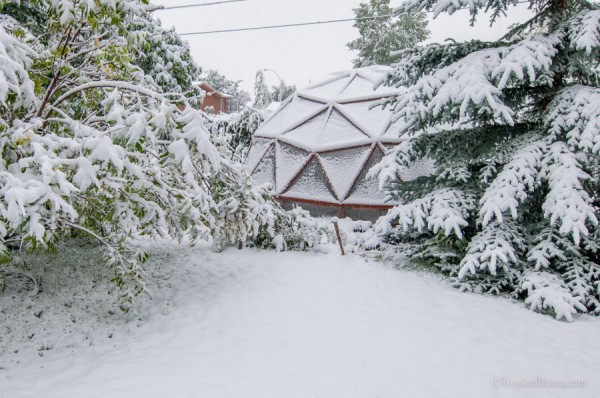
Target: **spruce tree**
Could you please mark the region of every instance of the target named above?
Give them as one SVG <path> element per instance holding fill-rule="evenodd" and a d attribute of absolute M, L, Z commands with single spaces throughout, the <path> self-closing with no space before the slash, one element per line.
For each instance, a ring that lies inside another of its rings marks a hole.
<path fill-rule="evenodd" d="M 383 65 L 389 65 L 398 60 L 396 53 L 400 50 L 413 47 L 418 43 L 424 40 L 430 35 L 427 28 L 428 22 L 424 13 L 401 14 L 394 18 L 389 0 L 369 0 L 369 3 L 361 3 L 358 8 L 354 9 L 355 19 L 354 27 L 358 29 L 360 37 L 347 44 L 348 49 L 358 51 L 358 56 L 353 61 L 353 67 L 362 67 L 376 64 Z"/>
<path fill-rule="evenodd" d="M 402 202 L 375 226 L 390 243 L 407 249 L 415 263 L 432 267 L 450 276 L 460 289 L 482 293 L 508 294 L 521 299 L 533 310 L 553 313 L 556 317 L 571 320 L 575 313 L 600 314 L 600 178 L 600 90 L 599 85 L 600 11 L 597 5 L 583 0 L 532 0 L 529 8 L 536 14 L 529 20 L 516 26 L 499 41 L 438 44 L 404 51 L 387 82 L 401 89 L 401 94 L 388 102 L 397 116 L 400 134 L 408 140 L 387 156 L 373 173 L 379 173 L 381 185 L 388 185 L 391 195 Z M 397 10 L 400 15 L 418 11 L 453 12 L 459 8 L 468 8 L 474 23 L 480 11 L 490 11 L 492 24 L 500 15 L 513 12 L 517 2 L 512 0 L 409 0 Z M 396 176 L 420 159 L 433 159 L 436 172 L 409 182 L 397 181 Z"/>

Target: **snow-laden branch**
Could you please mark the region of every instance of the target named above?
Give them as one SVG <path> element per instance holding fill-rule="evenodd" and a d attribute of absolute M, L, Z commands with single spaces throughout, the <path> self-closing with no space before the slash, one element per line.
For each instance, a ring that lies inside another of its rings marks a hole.
<path fill-rule="evenodd" d="M 540 185 L 542 178 L 540 172 L 542 160 L 547 147 L 545 140 L 541 139 L 524 146 L 516 153 L 502 171 L 492 182 L 485 192 L 480 202 L 480 221 L 484 227 L 496 218 L 499 222 L 503 222 L 503 213 L 509 210 L 513 219 L 517 220 L 517 214 L 518 206 L 526 200 L 529 194 Z"/>
<path fill-rule="evenodd" d="M 525 302 L 533 311 L 540 311 L 550 309 L 554 311 L 556 319 L 560 319 L 564 318 L 570 322 L 573 320 L 573 315 L 579 311 L 587 313 L 587 309 L 582 302 L 581 297 L 574 296 L 561 278 L 556 275 L 545 272 L 530 272 L 525 275 L 521 288 L 528 293 Z"/>
<path fill-rule="evenodd" d="M 467 219 L 474 206 L 474 200 L 470 194 L 454 189 L 439 189 L 422 198 L 407 204 L 397 206 L 389 210 L 387 214 L 379 219 L 374 227 L 376 232 L 380 234 L 386 234 L 394 229 L 393 225 L 397 223 L 399 228 L 403 231 L 415 230 L 421 232 L 426 229 L 436 234 L 441 231 L 447 236 L 454 234 L 461 240 L 463 236 L 462 228 L 468 225 Z"/>
<path fill-rule="evenodd" d="M 577 17 L 573 18 L 569 25 L 569 38 L 571 43 L 577 50 L 584 51 L 589 55 L 591 55 L 592 51 L 600 47 L 600 10 L 583 10 Z"/>
<path fill-rule="evenodd" d="M 506 270 L 519 264 L 519 251 L 523 249 L 524 243 L 524 239 L 513 221 L 504 220 L 503 222 L 494 222 L 483 227 L 482 231 L 473 237 L 467 248 L 467 252 L 460 264 L 459 278 L 465 278 L 469 273 L 473 275 L 479 272 L 488 272 L 493 275 L 497 275 L 498 269 Z"/>
<path fill-rule="evenodd" d="M 503 90 L 508 87 L 515 87 L 526 83 L 535 84 L 549 83 L 551 74 L 550 69 L 559 44 L 562 37 L 559 33 L 549 36 L 535 36 L 523 40 L 513 45 L 480 50 L 471 53 L 445 67 L 423 76 L 398 96 L 394 105 L 394 110 L 397 116 L 407 121 L 407 131 L 418 131 L 433 122 L 452 122 L 471 124 L 484 118 L 489 119 L 496 124 L 515 125 L 515 111 L 505 103 Z M 414 74 L 412 65 L 400 63 L 394 73 L 401 81 Z"/>
<path fill-rule="evenodd" d="M 587 236 L 589 232 L 588 225 L 598 226 L 598 219 L 589 195 L 582 186 L 582 181 L 589 179 L 589 175 L 583 171 L 574 153 L 570 151 L 566 144 L 560 141 L 551 144 L 543 160 L 543 166 L 547 173 L 547 180 L 550 186 L 550 190 L 543 205 L 544 214 L 550 221 L 551 225 L 558 225 L 560 233 L 566 236 L 571 234 L 575 244 L 579 245 L 582 236 Z"/>
<path fill-rule="evenodd" d="M 101 88 L 112 88 L 134 92 L 157 100 L 164 100 L 164 95 L 138 85 L 133 84 L 121 81 L 107 81 L 95 81 L 86 83 L 73 88 L 64 93 L 60 96 L 52 103 L 52 107 L 58 107 L 63 101 L 76 94 L 86 90 Z"/>
<path fill-rule="evenodd" d="M 27 107 L 37 102 L 34 90 L 34 83 L 30 78 L 27 69 L 31 66 L 32 60 L 35 56 L 34 51 L 6 32 L 0 22 L 0 106 L 11 107 Z M 18 99 L 11 104 L 7 104 L 7 100 L 10 94 L 14 94 Z"/>
<path fill-rule="evenodd" d="M 565 136 L 571 148 L 596 153 L 600 153 L 600 88 L 579 85 L 575 85 L 560 91 L 553 101 L 544 117 L 549 132 L 555 140 Z"/>

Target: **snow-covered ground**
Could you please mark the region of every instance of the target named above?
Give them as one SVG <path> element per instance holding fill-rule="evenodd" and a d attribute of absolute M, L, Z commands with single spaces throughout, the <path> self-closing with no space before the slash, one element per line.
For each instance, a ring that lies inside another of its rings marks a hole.
<path fill-rule="evenodd" d="M 459 293 L 434 276 L 399 270 L 354 256 L 341 257 L 332 247 L 329 253 L 279 253 L 232 249 L 213 254 L 207 247 L 193 249 L 167 243 L 152 247 L 153 258 L 147 266 L 152 279 L 153 301 L 139 300 L 139 315 L 115 313 L 108 290 L 108 273 L 93 271 L 92 263 L 98 259 L 96 249 L 68 247 L 33 271 L 35 259 L 27 258 L 24 266 L 39 284 L 36 296 L 33 281 L 20 281 L 29 292 L 11 290 L 10 285 L 0 299 L 0 398 L 35 397 L 122 397 L 126 398 L 201 397 L 287 397 L 600 397 L 600 319 L 582 316 L 569 324 L 530 311 L 506 299 Z M 577 387 L 564 388 L 567 382 Z"/>

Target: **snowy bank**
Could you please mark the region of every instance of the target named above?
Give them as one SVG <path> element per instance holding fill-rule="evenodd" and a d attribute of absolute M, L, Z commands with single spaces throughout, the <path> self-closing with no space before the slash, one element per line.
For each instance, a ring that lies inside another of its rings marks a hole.
<path fill-rule="evenodd" d="M 600 320 L 582 315 L 570 324 L 526 310 L 522 304 L 503 299 L 461 293 L 434 276 L 399 270 L 354 256 L 341 257 L 334 249 L 329 253 L 280 253 L 230 249 L 217 255 L 206 248 L 191 249 L 169 243 L 153 247 L 149 270 L 154 301 L 141 300 L 138 315 L 107 314 L 113 300 L 100 276 L 84 295 L 64 292 L 65 286 L 47 286 L 36 296 L 27 294 L 18 304 L 5 295 L 0 300 L 3 332 L 0 342 L 0 396 L 4 398 L 35 397 L 162 397 L 346 397 L 593 397 L 599 395 Z M 20 335 L 36 329 L 16 322 L 15 308 L 38 326 L 31 340 Z M 41 357 L 35 349 L 41 343 L 53 345 Z M 72 278 L 79 278 L 81 271 L 71 267 Z M 44 312 L 38 317 L 27 313 L 27 309 Z M 575 383 L 567 388 L 546 383 Z M 82 263 L 91 257 L 81 254 Z M 15 344 L 23 347 L 14 354 Z M 69 298 L 71 307 L 63 304 Z"/>

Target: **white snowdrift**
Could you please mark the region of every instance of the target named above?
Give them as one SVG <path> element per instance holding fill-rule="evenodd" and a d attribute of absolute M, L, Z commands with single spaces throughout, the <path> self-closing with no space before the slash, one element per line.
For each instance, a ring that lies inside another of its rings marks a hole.
<path fill-rule="evenodd" d="M 66 307 L 61 301 L 68 297 L 63 288 L 46 286 L 37 298 L 30 296 L 17 305 L 3 294 L 0 303 L 2 322 L 14 321 L 13 307 L 23 312 L 44 310 L 27 325 L 18 324 L 0 337 L 0 396 L 8 398 L 31 397 L 109 397 L 113 398 L 190 397 L 287 397 L 567 397 L 599 396 L 600 321 L 584 315 L 569 324 L 530 311 L 508 300 L 460 293 L 433 276 L 402 271 L 351 256 L 342 257 L 337 253 L 282 253 L 228 250 L 218 255 L 205 248 L 188 249 L 172 244 L 153 247 L 154 257 L 148 268 L 155 281 L 149 286 L 156 296 L 151 304 L 142 301 L 139 316 L 106 315 L 111 298 L 102 284 L 70 300 L 76 304 Z M 535 380 L 575 382 L 578 388 L 536 388 Z M 43 342 L 21 336 L 36 328 L 43 336 Z M 52 346 L 41 356 L 31 348 L 43 343 Z M 521 380 L 532 383 L 534 387 L 514 387 Z M 76 322 L 58 322 L 69 313 Z M 15 355 L 15 344 L 23 347 Z"/>

